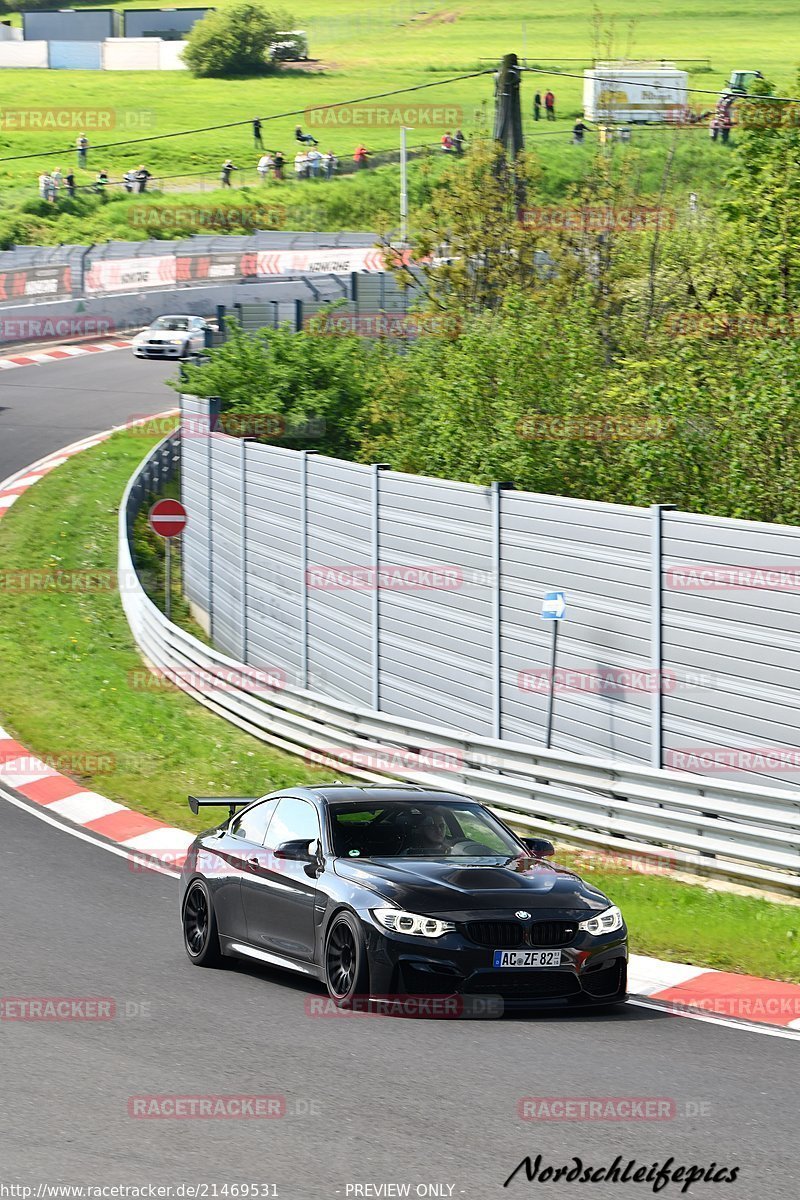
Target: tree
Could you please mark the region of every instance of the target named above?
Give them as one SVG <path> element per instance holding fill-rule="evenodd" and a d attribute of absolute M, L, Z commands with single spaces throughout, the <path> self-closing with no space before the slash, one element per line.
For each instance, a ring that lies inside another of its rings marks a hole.
<path fill-rule="evenodd" d="M 291 27 L 292 18 L 280 12 L 269 12 L 259 4 L 246 2 L 217 11 L 213 11 L 194 26 L 188 37 L 183 55 L 185 63 L 196 77 L 225 77 L 264 74 L 274 69 L 269 54 L 270 45 L 276 40 L 277 31 Z"/>

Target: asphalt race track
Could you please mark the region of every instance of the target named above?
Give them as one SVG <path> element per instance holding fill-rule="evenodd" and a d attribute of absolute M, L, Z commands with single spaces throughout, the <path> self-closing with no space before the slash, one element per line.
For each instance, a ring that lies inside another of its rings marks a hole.
<path fill-rule="evenodd" d="M 115 1000 L 116 1016 L 103 1022 L 0 1020 L 0 1179 L 9 1184 L 276 1184 L 280 1200 L 312 1200 L 405 1194 L 380 1185 L 411 1185 L 407 1194 L 482 1199 L 489 1196 L 650 1196 L 652 1183 L 528 1183 L 522 1170 L 504 1190 L 503 1183 L 526 1155 L 543 1155 L 543 1165 L 609 1166 L 617 1155 L 648 1167 L 656 1162 L 740 1169 L 737 1183 L 695 1183 L 687 1195 L 725 1200 L 796 1200 L 798 1049 L 787 1039 L 630 1005 L 619 1014 L 476 1021 L 309 1015 L 307 1002 L 323 992 L 289 975 L 240 963 L 212 972 L 191 967 L 182 949 L 175 877 L 132 869 L 126 858 L 44 819 L 0 790 L 0 995 L 7 997 L 106 997 Z M 174 366 L 136 362 L 124 350 L 7 372 L 0 376 L 0 478 L 67 443 L 138 414 L 170 407 L 174 394 L 162 385 Z M 287 1112 L 276 1119 L 144 1120 L 128 1116 L 129 1097 L 151 1095 L 282 1095 Z M 524 1097 L 656 1097 L 670 1102 L 670 1119 L 623 1122 L 520 1120 L 517 1103 Z M 657 1193 L 666 1198 L 682 1195 L 680 1182 Z"/>
<path fill-rule="evenodd" d="M 128 349 L 117 350 L 0 371 L 0 481 L 44 456 L 82 438 L 140 416 L 177 407 L 177 394 L 163 383 L 176 375 L 176 364 L 135 359 Z"/>

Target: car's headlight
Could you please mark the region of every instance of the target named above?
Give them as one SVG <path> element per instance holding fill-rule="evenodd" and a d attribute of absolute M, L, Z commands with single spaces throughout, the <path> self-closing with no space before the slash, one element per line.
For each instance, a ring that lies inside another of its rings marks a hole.
<path fill-rule="evenodd" d="M 621 911 L 615 906 L 611 906 L 602 913 L 578 924 L 579 930 L 596 935 L 613 932 L 622 928 L 624 923 Z"/>
<path fill-rule="evenodd" d="M 185 338 L 179 337 L 174 337 L 169 340 L 173 344 L 183 344 Z"/>
<path fill-rule="evenodd" d="M 446 933 L 455 931 L 455 924 L 451 922 L 406 912 L 398 909 L 385 908 L 372 910 L 373 915 L 380 925 L 387 929 L 409 935 L 433 938 L 439 937 Z"/>

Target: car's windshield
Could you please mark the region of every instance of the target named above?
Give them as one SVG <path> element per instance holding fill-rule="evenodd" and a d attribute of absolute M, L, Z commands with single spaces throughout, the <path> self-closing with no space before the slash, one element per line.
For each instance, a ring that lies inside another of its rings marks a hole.
<path fill-rule="evenodd" d="M 151 326 L 151 329 L 184 331 L 189 328 L 189 318 L 165 316 L 157 319 Z"/>
<path fill-rule="evenodd" d="M 355 858 L 434 857 L 456 857 L 461 858 L 518 856 L 525 851 L 487 810 L 468 802 L 416 803 L 410 801 L 382 804 L 331 804 L 330 808 L 334 853 L 338 856 Z"/>

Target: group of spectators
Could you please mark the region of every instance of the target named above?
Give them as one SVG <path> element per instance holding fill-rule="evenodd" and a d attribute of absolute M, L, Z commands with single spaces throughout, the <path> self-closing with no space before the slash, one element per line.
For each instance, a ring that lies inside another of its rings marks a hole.
<path fill-rule="evenodd" d="M 298 125 L 295 129 L 295 139 L 299 146 L 293 163 L 296 179 L 332 179 L 339 166 L 339 160 L 331 150 L 320 152 L 316 138 Z M 255 168 L 262 183 L 271 178 L 282 181 L 285 177 L 286 158 L 282 150 L 265 149 L 262 136 L 262 121 L 256 117 L 251 123 L 255 148 L 262 151 Z M 103 192 L 111 183 L 121 182 L 127 193 L 144 193 L 153 174 L 142 164 L 125 172 L 121 181 L 112 181 L 106 168 L 97 172 L 93 184 L 82 185 L 82 189 Z M 45 171 L 39 177 L 39 194 L 44 199 L 53 203 L 62 195 L 73 197 L 76 192 L 75 176 L 71 170 L 64 174 L 59 166 L 52 171 Z M 466 139 L 459 128 L 453 135 L 449 130 L 441 138 L 442 152 L 459 156 L 463 154 Z M 77 167 L 87 171 L 90 146 L 88 138 L 82 132 L 76 140 Z M 371 153 L 364 144 L 358 144 L 352 156 L 357 169 L 366 169 L 370 164 Z M 220 184 L 224 189 L 232 186 L 231 175 L 240 169 L 227 157 L 220 169 Z"/>
<path fill-rule="evenodd" d="M 452 153 L 458 156 L 462 156 L 465 143 L 465 136 L 459 128 L 453 136 L 448 130 L 441 138 L 441 148 L 446 153 Z"/>
<path fill-rule="evenodd" d="M 555 97 L 552 91 L 548 90 L 545 94 L 544 99 L 544 104 L 546 120 L 556 121 L 555 104 Z M 533 110 L 534 112 L 534 119 L 537 121 L 541 119 L 542 101 L 541 93 L 537 91 L 534 96 Z"/>
<path fill-rule="evenodd" d="M 75 177 L 70 169 L 65 175 L 59 166 L 53 170 L 43 172 L 38 176 L 39 196 L 44 200 L 53 203 L 57 200 L 60 194 L 72 198 L 75 194 Z"/>

